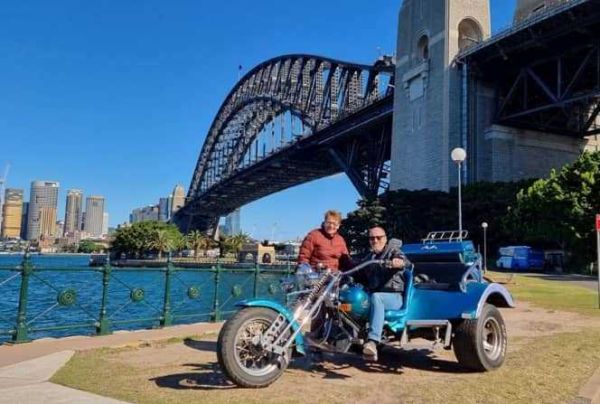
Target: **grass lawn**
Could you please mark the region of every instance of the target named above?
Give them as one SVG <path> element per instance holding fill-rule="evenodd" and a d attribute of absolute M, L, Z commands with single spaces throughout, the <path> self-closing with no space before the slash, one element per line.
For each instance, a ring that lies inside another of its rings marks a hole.
<path fill-rule="evenodd" d="M 598 307 L 598 296 L 597 292 L 580 286 L 576 286 L 563 282 L 545 280 L 541 278 L 519 275 L 515 275 L 511 282 L 505 285 L 510 291 L 516 300 L 525 300 L 538 307 L 554 310 L 570 311 L 591 316 L 600 316 L 600 310 Z M 501 281 L 508 278 L 510 274 L 494 272 L 488 272 L 488 274 L 494 281 Z"/>
<path fill-rule="evenodd" d="M 215 366 L 216 356 L 210 350 L 216 336 L 195 338 L 195 343 L 210 348 L 199 351 L 184 347 L 194 345 L 194 341 L 184 344 L 178 339 L 167 340 L 161 346 L 115 349 L 102 349 L 78 353 L 51 380 L 56 383 L 106 396 L 137 403 L 224 402 L 304 402 L 308 399 L 312 402 L 395 402 L 502 403 L 511 402 L 559 403 L 571 401 L 585 382 L 600 364 L 600 328 L 587 328 L 576 332 L 572 330 L 552 335 L 515 338 L 510 339 L 507 358 L 503 367 L 496 371 L 485 373 L 464 373 L 451 357 L 440 357 L 430 360 L 421 353 L 401 353 L 393 358 L 391 368 L 378 364 L 374 367 L 364 366 L 360 360 L 346 363 L 334 363 L 333 370 L 318 372 L 294 369 L 286 371 L 282 378 L 269 388 L 257 390 L 229 388 Z M 507 285 L 518 300 L 528 300 L 532 305 L 549 310 L 571 311 L 590 316 L 599 316 L 594 292 L 579 287 L 548 280 L 517 276 L 516 283 Z M 169 360 L 175 351 L 184 356 L 178 360 Z M 505 274 L 491 274 L 498 280 L 505 278 Z M 413 360 L 415 355 L 425 359 Z"/>

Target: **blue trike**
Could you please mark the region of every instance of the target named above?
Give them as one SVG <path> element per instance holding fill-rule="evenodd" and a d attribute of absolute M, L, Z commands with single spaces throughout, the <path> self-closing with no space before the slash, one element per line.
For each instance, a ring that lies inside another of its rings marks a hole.
<path fill-rule="evenodd" d="M 432 341 L 432 345 L 453 349 L 460 364 L 469 369 L 477 371 L 487 371 L 499 368 L 504 362 L 507 346 L 506 327 L 498 307 L 515 307 L 511 295 L 502 285 L 487 282 L 483 279 L 480 256 L 475 252 L 471 242 L 465 240 L 467 233 L 449 232 L 431 232 L 422 243 L 405 245 L 402 249 L 410 261 L 404 272 L 405 283 L 404 304 L 400 310 L 386 311 L 383 343 L 403 347 L 416 337 Z M 290 308 L 272 300 L 256 299 L 239 302 L 240 310 L 224 324 L 219 335 L 217 348 L 218 360 L 226 376 L 237 385 L 251 388 L 265 387 L 277 380 L 292 360 L 293 352 L 306 355 L 311 345 L 342 353 L 355 351 L 366 339 L 370 301 L 369 293 L 351 278 L 371 264 L 386 265 L 385 259 L 366 261 L 345 272 L 333 272 L 326 269 L 315 269 L 297 276 L 296 290 L 289 294 L 296 298 Z M 311 332 L 312 338 L 305 338 L 307 326 L 318 315 L 324 320 L 320 330 Z M 387 247 L 389 252 L 402 246 L 400 240 L 390 240 Z"/>

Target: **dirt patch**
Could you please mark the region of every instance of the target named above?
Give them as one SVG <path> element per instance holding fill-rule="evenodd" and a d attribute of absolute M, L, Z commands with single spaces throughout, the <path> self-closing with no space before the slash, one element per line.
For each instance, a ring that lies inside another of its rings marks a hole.
<path fill-rule="evenodd" d="M 386 348 L 377 363 L 367 362 L 355 355 L 335 355 L 325 354 L 325 360 L 318 365 L 310 364 L 303 358 L 296 359 L 280 380 L 267 389 L 255 390 L 237 389 L 221 374 L 216 357 L 216 334 L 196 339 L 187 339 L 182 343 L 152 345 L 148 347 L 110 352 L 103 357 L 107 362 L 129 369 L 137 375 L 137 380 L 146 380 L 147 384 L 140 387 L 144 390 L 172 391 L 174 400 L 181 391 L 195 391 L 198 399 L 213 402 L 261 402 L 270 401 L 303 402 L 308 396 L 320 402 L 327 401 L 334 402 L 347 401 L 384 403 L 388 402 L 411 401 L 409 394 L 401 400 L 390 394 L 390 386 L 394 384 L 397 391 L 399 382 L 404 386 L 436 384 L 478 379 L 485 376 L 469 373 L 459 366 L 452 351 L 441 350 L 431 351 L 428 341 L 417 341 L 413 349 L 403 350 L 392 347 Z M 577 314 L 534 308 L 522 302 L 518 308 L 501 310 L 507 324 L 509 338 L 509 354 L 514 354 L 534 338 L 594 328 L 600 333 L 600 318 L 590 318 Z M 512 366 L 509 359 L 505 367 Z"/>

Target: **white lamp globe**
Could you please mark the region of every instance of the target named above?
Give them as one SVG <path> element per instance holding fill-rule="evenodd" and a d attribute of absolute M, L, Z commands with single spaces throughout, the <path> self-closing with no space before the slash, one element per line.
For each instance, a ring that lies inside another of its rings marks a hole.
<path fill-rule="evenodd" d="M 451 153 L 451 159 L 456 163 L 462 163 L 466 158 L 466 152 L 463 148 L 457 147 L 459 148 L 454 148 Z"/>
<path fill-rule="evenodd" d="M 481 225 L 482 228 L 485 229 L 488 227 L 488 223 L 486 222 L 482 222 Z"/>

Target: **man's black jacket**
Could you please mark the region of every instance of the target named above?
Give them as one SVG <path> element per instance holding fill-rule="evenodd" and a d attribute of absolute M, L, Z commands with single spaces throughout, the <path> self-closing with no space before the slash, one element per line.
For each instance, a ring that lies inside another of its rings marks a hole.
<path fill-rule="evenodd" d="M 404 268 L 391 268 L 376 264 L 371 264 L 354 275 L 354 280 L 365 286 L 369 292 L 391 292 L 402 293 L 404 290 Z M 400 250 L 388 251 L 384 250 L 378 254 L 372 252 L 363 257 L 362 262 L 373 259 L 380 259 L 391 260 L 394 258 L 400 258 L 407 262 L 406 258 Z"/>

